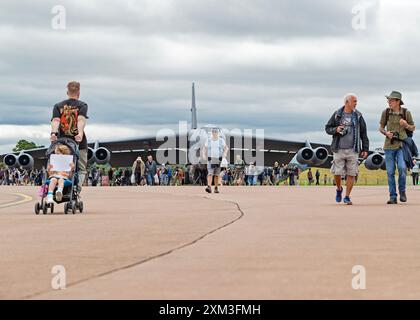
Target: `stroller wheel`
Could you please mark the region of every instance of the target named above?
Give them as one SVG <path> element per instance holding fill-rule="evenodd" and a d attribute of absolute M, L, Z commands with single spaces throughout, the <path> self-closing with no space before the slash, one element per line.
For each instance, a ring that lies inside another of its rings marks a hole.
<path fill-rule="evenodd" d="M 72 211 L 72 214 L 76 214 L 76 204 L 73 200 L 71 207 Z"/>
<path fill-rule="evenodd" d="M 42 211 L 44 215 L 47 214 L 48 208 L 48 206 L 46 202 L 44 202 L 42 207 Z"/>
<path fill-rule="evenodd" d="M 67 215 L 69 210 L 68 203 L 65 203 L 64 206 L 64 214 L 66 214 Z"/>
<path fill-rule="evenodd" d="M 52 213 L 54 213 L 54 204 L 51 204 L 50 211 Z"/>
<path fill-rule="evenodd" d="M 83 204 L 83 203 L 81 200 L 79 203 L 79 212 L 82 213 L 83 213 L 83 207 L 84 209 Z"/>
<path fill-rule="evenodd" d="M 37 202 L 35 205 L 35 214 L 38 215 L 39 215 L 40 209 L 40 204 Z"/>

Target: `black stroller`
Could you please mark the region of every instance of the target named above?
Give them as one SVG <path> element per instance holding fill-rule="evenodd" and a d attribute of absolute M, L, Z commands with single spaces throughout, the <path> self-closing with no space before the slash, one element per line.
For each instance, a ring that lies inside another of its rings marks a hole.
<path fill-rule="evenodd" d="M 57 201 L 54 190 L 53 201 L 58 204 L 64 203 L 64 213 L 66 214 L 70 213 L 75 214 L 77 210 L 81 213 L 83 212 L 83 202 L 80 200 L 78 186 L 78 165 L 79 153 L 78 144 L 74 140 L 67 138 L 60 138 L 53 142 L 47 150 L 46 155 L 48 159 L 47 166 L 48 167 L 50 163 L 50 157 L 55 151 L 56 145 L 66 145 L 70 150 L 73 157 L 73 162 L 75 165 L 74 170 L 71 175 L 71 185 L 65 185 L 63 189 L 63 193 L 61 201 Z M 35 212 L 37 215 L 42 211 L 43 214 L 47 214 L 49 208 L 51 213 L 54 213 L 54 203 L 48 204 L 46 200 L 49 186 L 49 180 L 47 180 L 42 186 L 39 195 L 41 197 L 41 201 L 35 204 Z"/>

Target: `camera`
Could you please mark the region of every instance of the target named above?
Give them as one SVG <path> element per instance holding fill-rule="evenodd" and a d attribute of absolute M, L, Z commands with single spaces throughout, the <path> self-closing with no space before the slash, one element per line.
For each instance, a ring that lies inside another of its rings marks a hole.
<path fill-rule="evenodd" d="M 391 139 L 391 144 L 392 144 L 396 141 L 400 140 L 400 137 L 399 132 L 392 132 L 393 135 Z"/>
<path fill-rule="evenodd" d="M 347 126 L 345 126 L 341 132 L 340 130 L 340 135 L 343 136 L 345 136 L 348 132 L 349 131 Z"/>

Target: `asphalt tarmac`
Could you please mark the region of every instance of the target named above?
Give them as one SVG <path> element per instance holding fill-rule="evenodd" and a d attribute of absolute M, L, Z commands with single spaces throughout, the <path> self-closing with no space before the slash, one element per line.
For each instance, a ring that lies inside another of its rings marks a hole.
<path fill-rule="evenodd" d="M 63 215 L 63 205 L 57 206 L 54 214 L 35 215 L 33 208 L 37 199 L 37 189 L 32 187 L 1 187 L 0 188 L 0 299 L 420 299 L 420 189 L 411 187 L 407 192 L 409 203 L 387 207 L 387 187 L 355 187 L 353 196 L 354 206 L 334 203 L 335 191 L 333 187 L 221 187 L 221 194 L 206 194 L 203 187 L 88 187 L 83 190 L 85 213 Z M 65 271 L 65 289 L 57 290 L 52 287 L 56 274 L 51 273 L 54 266 L 62 266 Z M 363 276 L 354 266 L 361 266 L 365 276 L 366 289 L 354 289 L 354 277 Z"/>

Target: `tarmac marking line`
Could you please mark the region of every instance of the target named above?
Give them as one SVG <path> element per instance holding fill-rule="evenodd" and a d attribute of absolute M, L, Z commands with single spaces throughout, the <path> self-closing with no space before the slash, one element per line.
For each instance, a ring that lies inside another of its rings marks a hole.
<path fill-rule="evenodd" d="M 16 195 L 20 197 L 21 199 L 17 201 L 3 204 L 0 204 L 0 209 L 9 207 L 14 206 L 15 206 L 29 202 L 33 200 L 33 197 L 20 193 L 14 193 L 11 195 Z"/>

